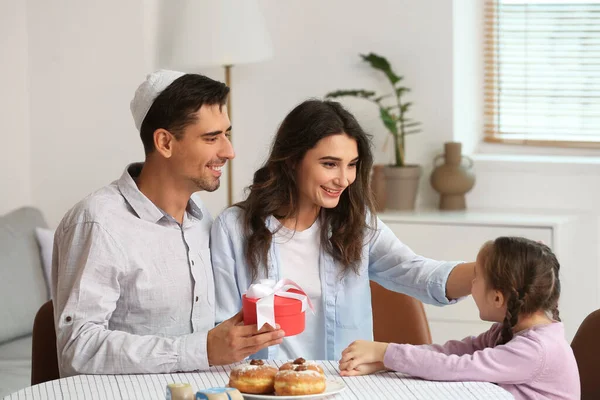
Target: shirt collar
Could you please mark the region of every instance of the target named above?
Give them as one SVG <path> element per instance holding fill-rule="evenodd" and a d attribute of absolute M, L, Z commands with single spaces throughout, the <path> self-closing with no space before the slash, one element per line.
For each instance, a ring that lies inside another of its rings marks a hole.
<path fill-rule="evenodd" d="M 154 223 L 165 217 L 173 218 L 157 206 L 139 190 L 134 179 L 138 177 L 143 167 L 143 163 L 132 163 L 127 166 L 119 180 L 117 182 L 119 190 L 125 199 L 140 219 Z M 186 210 L 191 216 L 198 220 L 202 220 L 203 214 L 201 209 L 191 197 L 187 205 Z"/>

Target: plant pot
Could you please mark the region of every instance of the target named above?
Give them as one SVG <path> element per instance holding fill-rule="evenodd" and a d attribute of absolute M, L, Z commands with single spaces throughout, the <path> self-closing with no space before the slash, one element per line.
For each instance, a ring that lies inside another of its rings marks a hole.
<path fill-rule="evenodd" d="M 418 165 L 407 165 L 402 167 L 386 166 L 384 170 L 386 181 L 386 205 L 388 209 L 397 210 L 414 210 L 415 206 L 421 172 L 421 167 Z"/>
<path fill-rule="evenodd" d="M 373 199 L 376 211 L 381 212 L 385 210 L 386 206 L 386 180 L 384 171 L 385 167 L 384 165 L 373 165 L 371 183 L 371 188 L 373 195 Z"/>

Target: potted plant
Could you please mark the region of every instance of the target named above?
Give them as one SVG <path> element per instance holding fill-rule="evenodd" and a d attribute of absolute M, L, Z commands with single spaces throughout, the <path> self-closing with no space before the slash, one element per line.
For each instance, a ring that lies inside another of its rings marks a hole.
<path fill-rule="evenodd" d="M 418 133 L 421 123 L 406 117 L 413 103 L 404 101 L 403 96 L 411 90 L 402 85 L 403 76 L 396 75 L 387 59 L 374 53 L 366 55 L 359 55 L 363 60 L 369 63 L 371 67 L 384 73 L 393 90 L 389 93 L 379 95 L 375 92 L 362 89 L 348 90 L 340 90 L 328 93 L 325 97 L 329 99 L 350 96 L 364 99 L 373 103 L 378 107 L 380 117 L 385 127 L 392 136 L 394 148 L 394 164 L 384 167 L 387 207 L 399 210 L 410 210 L 414 209 L 421 169 L 419 165 L 406 165 L 405 160 L 405 139 L 407 135 Z"/>

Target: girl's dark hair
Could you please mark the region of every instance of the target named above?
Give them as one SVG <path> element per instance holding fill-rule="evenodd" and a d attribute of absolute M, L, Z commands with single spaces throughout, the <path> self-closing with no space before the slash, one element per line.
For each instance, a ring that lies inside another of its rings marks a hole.
<path fill-rule="evenodd" d="M 356 179 L 342 194 L 338 205 L 334 208 L 321 210 L 322 225 L 321 242 L 324 249 L 338 262 L 344 266 L 343 272 L 351 270 L 357 273 L 363 247 L 365 231 L 368 227 L 367 214 L 375 215 L 369 181 L 373 160 L 370 136 L 364 132 L 354 117 L 337 102 L 314 100 L 308 100 L 295 107 L 284 119 L 276 135 L 267 161 L 254 175 L 253 182 L 247 190 L 249 194 L 246 200 L 236 205 L 244 210 L 243 221 L 245 236 L 245 258 L 251 270 L 253 280 L 258 277 L 259 267 L 262 262 L 265 273 L 267 269 L 267 255 L 272 239 L 272 232 L 266 227 L 266 218 L 285 210 L 284 218 L 291 218 L 297 216 L 299 195 L 294 166 L 300 164 L 308 150 L 314 148 L 321 139 L 338 134 L 345 134 L 357 141 L 358 152 L 357 175 Z"/>
<path fill-rule="evenodd" d="M 482 263 L 487 284 L 491 289 L 500 291 L 504 296 L 507 302 L 507 310 L 498 344 L 505 344 L 513 338 L 513 328 L 517 324 L 519 315 L 528 315 L 538 311 L 543 310 L 551 313 L 554 320 L 560 321 L 558 306 L 561 288 L 559 277 L 560 266 L 558 260 L 549 247 L 544 244 L 520 237 L 500 237 L 484 245 Z"/>
<path fill-rule="evenodd" d="M 172 133 L 179 140 L 185 128 L 190 124 L 195 123 L 197 118 L 195 114 L 203 105 L 217 105 L 222 106 L 226 103 L 229 92 L 229 88 L 223 83 L 198 74 L 185 74 L 174 81 L 156 97 L 140 127 L 140 136 L 147 156 L 155 150 L 153 134 L 159 128 L 165 129 Z"/>

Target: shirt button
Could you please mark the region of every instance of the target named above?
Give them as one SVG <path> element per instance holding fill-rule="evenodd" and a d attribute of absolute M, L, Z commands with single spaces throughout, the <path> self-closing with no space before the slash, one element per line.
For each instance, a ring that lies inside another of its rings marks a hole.
<path fill-rule="evenodd" d="M 72 321 L 72 317 L 71 316 L 67 316 L 65 320 L 67 321 L 65 322 L 71 322 Z"/>
<path fill-rule="evenodd" d="M 194 266 L 194 260 L 191 260 L 191 265 Z"/>
<path fill-rule="evenodd" d="M 195 298 L 196 303 L 197 301 L 198 303 L 199 298 L 197 295 Z"/>

